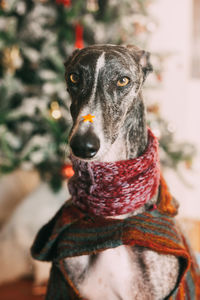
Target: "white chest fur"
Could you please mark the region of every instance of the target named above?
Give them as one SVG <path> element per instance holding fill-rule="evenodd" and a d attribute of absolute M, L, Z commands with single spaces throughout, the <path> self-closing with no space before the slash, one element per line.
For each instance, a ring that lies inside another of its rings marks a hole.
<path fill-rule="evenodd" d="M 131 289 L 133 277 L 131 265 L 131 261 L 127 251 L 126 252 L 125 247 L 122 246 L 115 249 L 109 249 L 103 252 L 99 257 L 99 258 L 94 265 L 88 272 L 87 276 L 80 286 L 79 288 L 82 295 L 90 300 L 97 300 L 124 299 L 131 300 L 132 293 Z"/>
<path fill-rule="evenodd" d="M 71 278 L 75 283 L 82 296 L 89 300 L 156 300 L 160 300 L 167 296 L 174 287 L 178 276 L 178 261 L 174 256 L 168 255 L 162 255 L 147 249 L 135 247 L 134 249 L 126 246 L 119 246 L 119 247 L 103 251 L 96 256 L 95 261 L 91 262 L 91 257 L 86 255 L 78 257 L 65 259 L 66 266 Z"/>

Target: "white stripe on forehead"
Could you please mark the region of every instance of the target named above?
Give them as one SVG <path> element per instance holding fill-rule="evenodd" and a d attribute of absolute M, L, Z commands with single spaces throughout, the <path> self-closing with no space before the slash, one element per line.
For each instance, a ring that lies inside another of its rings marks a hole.
<path fill-rule="evenodd" d="M 95 96 L 97 84 L 98 77 L 100 69 L 105 65 L 105 52 L 103 52 L 99 57 L 97 60 L 95 71 L 94 78 L 95 76 L 94 83 L 91 96 L 90 101 L 93 101 Z"/>

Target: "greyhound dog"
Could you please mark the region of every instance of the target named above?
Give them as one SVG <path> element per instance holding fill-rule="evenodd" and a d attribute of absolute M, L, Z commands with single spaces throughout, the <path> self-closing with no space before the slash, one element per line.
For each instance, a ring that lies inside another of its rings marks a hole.
<path fill-rule="evenodd" d="M 69 143 L 71 151 L 71 156 L 83 161 L 113 162 L 121 160 L 133 159 L 141 155 L 147 146 L 147 130 L 144 104 L 141 89 L 148 73 L 153 70 L 149 60 L 149 53 L 141 50 L 134 46 L 94 45 L 74 52 L 65 64 L 67 88 L 72 101 L 70 108 L 73 124 L 69 138 Z M 134 247 L 123 245 L 112 249 L 108 249 L 97 254 L 65 258 L 65 266 L 70 278 L 83 297 L 92 300 L 114 300 L 118 299 L 129 300 L 137 299 L 154 300 L 166 299 L 175 286 L 179 273 L 179 260 L 171 254 L 163 255 L 146 248 L 136 246 Z M 145 211 L 145 205 L 131 213 L 115 216 L 116 219 L 122 219 Z M 84 122 L 83 116 L 91 116 L 95 122 Z M 154 204 L 157 200 L 157 193 L 150 202 Z"/>

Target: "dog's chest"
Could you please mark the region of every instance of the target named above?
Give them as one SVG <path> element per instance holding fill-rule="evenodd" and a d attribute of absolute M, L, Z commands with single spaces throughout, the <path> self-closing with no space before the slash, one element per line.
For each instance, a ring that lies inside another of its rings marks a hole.
<path fill-rule="evenodd" d="M 134 282 L 138 282 L 139 269 L 136 262 L 130 254 L 127 247 L 121 246 L 116 248 L 106 250 L 93 257 L 85 256 L 74 258 L 67 259 L 66 262 L 69 271 L 73 273 L 76 272 L 78 273 L 74 277 L 71 273 L 71 277 L 75 279 L 74 280 L 82 296 L 90 300 L 103 300 L 101 299 L 110 300 L 120 299 L 133 300 L 133 294 L 137 293 L 137 288 Z M 79 279 L 77 276 L 79 272 Z M 81 271 L 82 268 L 83 274 Z"/>
<path fill-rule="evenodd" d="M 83 281 L 79 286 L 80 291 L 83 296 L 90 300 L 111 299 L 127 299 L 127 300 L 131 299 L 132 292 L 133 286 L 132 282 L 133 280 L 133 275 L 131 263 L 131 260 L 128 253 L 124 247 L 119 247 L 115 249 L 109 249 L 101 253 L 97 259 L 88 271 L 87 275 Z"/>
<path fill-rule="evenodd" d="M 173 289 L 177 279 L 178 273 L 178 261 L 174 256 L 157 254 L 157 253 L 150 250 L 135 247 L 134 249 L 126 246 L 120 246 L 113 249 L 109 249 L 92 256 L 86 255 L 65 259 L 66 267 L 69 275 L 83 297 L 89 300 L 115 300 L 119 299 L 126 300 L 152 300 L 163 299 Z"/>

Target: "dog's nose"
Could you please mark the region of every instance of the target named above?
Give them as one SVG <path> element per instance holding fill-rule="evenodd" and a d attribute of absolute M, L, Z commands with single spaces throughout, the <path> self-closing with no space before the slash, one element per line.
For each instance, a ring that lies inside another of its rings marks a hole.
<path fill-rule="evenodd" d="M 72 138 L 70 142 L 70 146 L 74 155 L 81 158 L 86 159 L 93 158 L 98 151 L 100 147 L 100 141 L 98 137 L 92 132 L 86 132 L 86 133 L 82 135 L 78 134 L 75 134 Z"/>

